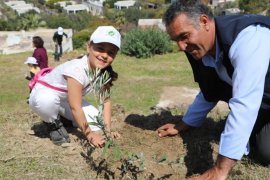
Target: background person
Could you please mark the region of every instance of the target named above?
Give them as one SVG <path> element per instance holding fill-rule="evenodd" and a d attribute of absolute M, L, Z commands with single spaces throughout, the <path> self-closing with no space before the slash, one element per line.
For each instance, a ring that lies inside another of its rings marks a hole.
<path fill-rule="evenodd" d="M 28 80 L 31 80 L 35 75 L 36 73 L 40 71 L 40 69 L 37 62 L 36 58 L 32 57 L 28 57 L 26 61 L 24 63 L 25 65 L 26 63 L 29 69 L 29 75 L 27 75 L 24 77 Z"/>
<path fill-rule="evenodd" d="M 195 0 L 178 0 L 169 7 L 164 16 L 164 19 L 167 31 L 170 36 L 177 44 L 180 50 L 185 52 L 192 68 L 195 80 L 199 83 L 200 91 L 193 103 L 188 109 L 181 122 L 177 124 L 167 124 L 161 127 L 157 131 L 159 136 L 176 135 L 181 131 L 190 127 L 198 127 L 202 124 L 210 110 L 221 100 L 228 102 L 230 108 L 230 112 L 227 118 L 225 126 L 220 138 L 219 153 L 216 163 L 212 168 L 194 179 L 226 179 L 228 174 L 235 164 L 237 160 L 241 159 L 243 155 L 249 153 L 250 148 L 254 149 L 254 153 L 262 163 L 270 164 L 270 71 L 269 67 L 270 53 L 269 49 L 270 45 L 270 17 L 255 15 L 222 16 L 214 18 L 208 7 Z"/>
<path fill-rule="evenodd" d="M 42 38 L 38 36 L 34 36 L 32 40 L 33 46 L 34 48 L 35 46 L 35 49 L 32 56 L 37 60 L 38 66 L 41 68 L 39 69 L 47 68 L 48 66 L 48 58 L 46 49 L 44 47 L 44 42 Z"/>
<path fill-rule="evenodd" d="M 97 147 L 101 147 L 105 142 L 104 137 L 94 132 L 100 129 L 95 126 L 89 125 L 88 122 L 92 121 L 89 115 L 93 117 L 98 115 L 98 110 L 83 99 L 83 97 L 95 88 L 89 78 L 86 72 L 93 70 L 94 72 L 97 68 L 109 72 L 111 79 L 106 86 L 107 90 L 110 90 L 113 81 L 117 79 L 117 73 L 114 72 L 111 66 L 119 49 L 120 49 L 121 37 L 120 33 L 113 26 L 100 26 L 93 33 L 87 46 L 88 55 L 86 55 L 81 58 L 69 61 L 54 68 L 52 71 L 40 79 L 45 83 L 37 83 L 31 92 L 29 102 L 30 108 L 40 116 L 47 126 L 50 133 L 50 137 L 54 144 L 59 145 L 70 141 L 68 134 L 62 123 L 59 119 L 59 114 L 65 118 L 73 121 L 81 130 L 90 143 Z M 108 96 L 104 104 L 104 123 L 109 133 L 111 129 L 111 101 Z M 118 137 L 120 134 L 112 132 L 112 137 Z"/>
<path fill-rule="evenodd" d="M 57 31 L 55 32 L 53 36 L 53 40 L 55 43 L 55 54 L 59 53 L 59 57 L 61 57 L 63 52 L 62 45 L 63 37 L 64 35 L 67 39 L 68 37 L 66 33 L 65 33 L 63 28 L 62 27 L 58 27 Z M 59 47 L 59 51 L 58 53 L 58 49 Z"/>

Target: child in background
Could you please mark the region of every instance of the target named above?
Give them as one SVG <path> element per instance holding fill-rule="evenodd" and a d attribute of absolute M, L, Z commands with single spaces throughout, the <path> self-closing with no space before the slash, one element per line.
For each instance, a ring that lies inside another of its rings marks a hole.
<path fill-rule="evenodd" d="M 29 68 L 29 75 L 27 75 L 26 74 L 25 79 L 30 80 L 34 77 L 36 73 L 40 71 L 40 69 L 37 62 L 36 58 L 32 57 L 28 57 L 26 61 L 25 60 L 24 64 L 27 64 Z"/>

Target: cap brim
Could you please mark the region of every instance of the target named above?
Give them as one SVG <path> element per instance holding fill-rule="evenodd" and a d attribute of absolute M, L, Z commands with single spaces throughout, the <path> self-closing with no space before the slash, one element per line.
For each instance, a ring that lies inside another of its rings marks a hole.
<path fill-rule="evenodd" d="M 120 49 L 120 44 L 117 44 L 115 41 L 115 40 L 108 38 L 105 39 L 107 40 L 92 40 L 94 44 L 95 43 L 109 43 L 114 45 Z"/>
<path fill-rule="evenodd" d="M 30 61 L 25 61 L 24 64 L 29 64 L 38 65 L 38 63 L 28 62 Z"/>

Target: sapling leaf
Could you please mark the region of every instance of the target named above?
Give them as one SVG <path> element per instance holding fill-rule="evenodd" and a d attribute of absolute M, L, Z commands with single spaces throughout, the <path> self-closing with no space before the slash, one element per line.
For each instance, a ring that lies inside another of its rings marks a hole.
<path fill-rule="evenodd" d="M 114 146 L 114 151 L 113 149 L 114 153 L 114 156 L 115 160 L 120 160 L 121 158 L 121 151 L 119 147 L 120 146 Z"/>
<path fill-rule="evenodd" d="M 108 140 L 105 144 L 104 148 L 103 149 L 102 156 L 105 156 L 107 154 L 108 150 L 112 143 L 112 140 Z"/>

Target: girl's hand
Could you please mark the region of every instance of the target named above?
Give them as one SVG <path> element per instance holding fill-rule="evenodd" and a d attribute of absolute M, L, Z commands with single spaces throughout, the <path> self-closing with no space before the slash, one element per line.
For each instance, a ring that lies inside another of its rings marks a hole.
<path fill-rule="evenodd" d="M 121 135 L 116 131 L 112 132 L 111 133 L 111 137 L 115 139 L 117 139 L 121 137 Z"/>
<path fill-rule="evenodd" d="M 102 136 L 93 132 L 91 132 L 87 137 L 88 141 L 93 145 L 96 147 L 100 148 L 104 146 L 105 140 Z"/>

